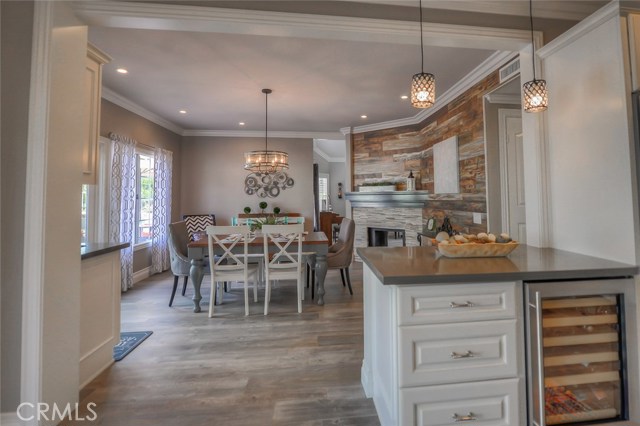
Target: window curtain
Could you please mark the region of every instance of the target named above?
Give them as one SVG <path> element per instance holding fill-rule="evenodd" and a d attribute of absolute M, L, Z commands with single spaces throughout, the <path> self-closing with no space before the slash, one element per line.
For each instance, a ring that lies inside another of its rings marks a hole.
<path fill-rule="evenodd" d="M 111 178 L 109 196 L 110 202 L 108 234 L 110 242 L 116 243 L 129 241 L 130 245 L 125 249 L 121 250 L 121 289 L 124 293 L 133 286 L 133 235 L 135 224 L 136 159 L 135 152 L 136 141 L 116 134 L 112 133 L 109 136 L 112 142 Z"/>
<path fill-rule="evenodd" d="M 160 273 L 170 268 L 170 262 L 168 244 L 168 226 L 171 217 L 172 179 L 172 152 L 167 150 L 157 148 L 154 152 L 154 182 L 153 205 L 152 232 L 151 273 Z"/>

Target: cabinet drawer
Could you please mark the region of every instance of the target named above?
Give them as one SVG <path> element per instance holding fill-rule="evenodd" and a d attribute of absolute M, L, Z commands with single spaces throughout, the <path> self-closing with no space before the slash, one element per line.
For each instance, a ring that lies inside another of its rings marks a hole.
<path fill-rule="evenodd" d="M 399 328 L 399 386 L 404 387 L 476 381 L 480 380 L 516 377 L 518 372 L 517 350 L 517 320 L 502 320 L 471 323 L 406 326 Z"/>
<path fill-rule="evenodd" d="M 406 426 L 437 426 L 469 423 L 475 426 L 521 426 L 519 408 L 520 388 L 519 379 L 510 379 L 485 382 L 423 387 L 400 390 L 399 404 L 400 402 L 399 425 Z"/>
<path fill-rule="evenodd" d="M 516 317 L 516 282 L 506 282 L 504 283 L 458 284 L 427 286 L 401 286 L 398 290 L 399 325 L 465 322 L 500 319 L 511 319 Z"/>

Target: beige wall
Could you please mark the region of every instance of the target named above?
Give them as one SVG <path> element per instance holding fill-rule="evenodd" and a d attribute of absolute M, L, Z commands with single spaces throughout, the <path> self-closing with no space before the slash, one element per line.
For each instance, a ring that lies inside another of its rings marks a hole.
<path fill-rule="evenodd" d="M 269 205 L 267 211 L 271 212 L 274 206 L 280 207 L 282 212 L 299 212 L 305 216 L 305 229 L 311 230 L 313 226 L 313 190 L 312 186 L 313 176 L 313 148 L 311 139 L 269 139 L 269 149 L 286 151 L 289 155 L 290 168 L 287 173 L 295 180 L 294 186 L 281 192 L 277 198 L 260 198 L 255 195 L 246 195 L 244 191 L 244 180 L 249 173 L 243 169 L 244 152 L 263 148 L 265 139 L 259 138 L 191 137 L 184 137 L 182 148 L 182 162 L 181 213 L 188 214 L 215 213 L 218 225 L 231 224 L 231 218 L 241 212 L 245 206 L 250 206 L 253 212 L 259 212 L 258 203 L 265 200 Z"/>
<path fill-rule="evenodd" d="M 20 401 L 22 287 L 22 267 L 24 243 L 24 228 L 27 143 L 30 76 L 31 60 L 33 2 L 1 2 L 1 48 L 2 52 L 1 83 L 2 90 L 1 119 L 1 184 L 1 264 L 0 268 L 1 296 L 1 367 L 0 412 L 14 412 Z"/>
<path fill-rule="evenodd" d="M 173 222 L 180 219 L 180 192 L 181 170 L 181 136 L 174 133 L 142 117 L 108 101 L 103 99 L 101 106 L 101 135 L 107 137 L 112 132 L 131 138 L 142 144 L 162 148 L 173 152 L 172 203 L 171 215 Z M 134 252 L 133 269 L 136 272 L 149 267 L 151 262 L 150 249 L 143 249 Z"/>

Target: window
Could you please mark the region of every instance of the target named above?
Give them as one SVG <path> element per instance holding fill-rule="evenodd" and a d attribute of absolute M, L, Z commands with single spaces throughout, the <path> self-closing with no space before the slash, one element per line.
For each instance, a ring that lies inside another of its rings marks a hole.
<path fill-rule="evenodd" d="M 81 210 L 81 243 L 86 244 L 89 240 L 88 210 L 89 206 L 89 190 L 88 185 L 82 185 Z"/>
<path fill-rule="evenodd" d="M 331 207 L 329 203 L 329 175 L 327 174 L 320 173 L 318 179 L 318 185 L 320 208 L 321 211 L 331 210 Z"/>
<path fill-rule="evenodd" d="M 135 244 L 145 243 L 151 240 L 151 232 L 153 208 L 154 175 L 153 164 L 153 155 L 146 153 L 140 152 L 136 154 L 137 165 L 136 182 L 136 215 Z"/>

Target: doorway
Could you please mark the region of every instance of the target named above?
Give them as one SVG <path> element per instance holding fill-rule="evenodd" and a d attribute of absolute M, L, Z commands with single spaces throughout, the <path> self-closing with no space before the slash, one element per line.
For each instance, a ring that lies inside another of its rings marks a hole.
<path fill-rule="evenodd" d="M 496 234 L 504 232 L 508 233 L 515 239 L 526 244 L 526 225 L 522 143 L 523 143 L 521 107 L 520 102 L 520 78 L 514 78 L 485 96 L 484 102 L 487 182 L 487 231 Z"/>

